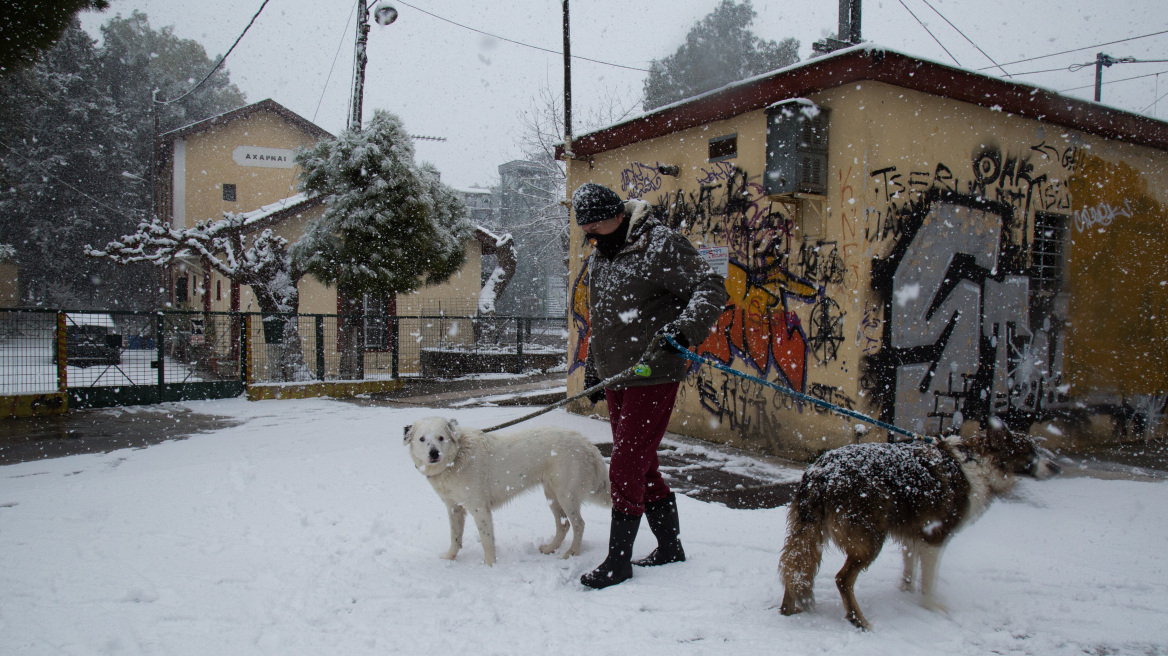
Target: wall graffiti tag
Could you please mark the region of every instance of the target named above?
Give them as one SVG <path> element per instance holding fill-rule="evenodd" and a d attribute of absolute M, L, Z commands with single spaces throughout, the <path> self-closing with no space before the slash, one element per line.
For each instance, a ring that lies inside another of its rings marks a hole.
<path fill-rule="evenodd" d="M 992 414 L 1021 423 L 1030 420 L 1059 399 L 1062 353 L 1058 331 L 1065 319 L 1051 312 L 1051 305 L 1034 302 L 1026 272 L 1007 265 L 1002 253 L 1008 252 L 1013 208 L 1008 204 L 960 194 L 943 194 L 933 189 L 913 208 L 916 213 L 905 218 L 905 233 L 887 258 L 874 262 L 874 282 L 885 300 L 882 349 L 868 358 L 885 415 L 902 427 L 917 431 L 937 432 L 950 428 L 965 418 L 983 420 Z M 1040 317 L 1042 328 L 1036 330 L 1031 327 L 1031 316 Z"/>
<path fill-rule="evenodd" d="M 644 198 L 647 194 L 659 190 L 662 185 L 662 178 L 657 165 L 650 165 L 635 162 L 621 172 L 621 189 L 626 192 L 628 198 Z"/>

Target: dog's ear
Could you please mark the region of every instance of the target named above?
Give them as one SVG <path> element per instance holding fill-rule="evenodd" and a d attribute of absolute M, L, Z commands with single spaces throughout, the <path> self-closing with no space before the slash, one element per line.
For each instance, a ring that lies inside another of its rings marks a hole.
<path fill-rule="evenodd" d="M 403 428 L 403 443 L 408 444 L 410 440 L 411 436 L 412 429 L 412 425 L 405 425 Z"/>
<path fill-rule="evenodd" d="M 461 435 L 459 429 L 457 419 L 447 419 L 446 421 L 449 435 L 456 444 L 460 441 Z"/>

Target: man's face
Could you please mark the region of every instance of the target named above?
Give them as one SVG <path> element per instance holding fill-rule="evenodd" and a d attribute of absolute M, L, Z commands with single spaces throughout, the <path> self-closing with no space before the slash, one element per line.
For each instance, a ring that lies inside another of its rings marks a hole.
<path fill-rule="evenodd" d="M 580 227 L 586 234 L 593 235 L 607 235 L 612 233 L 619 228 L 624 218 L 624 214 L 622 211 L 610 219 L 586 224 Z"/>

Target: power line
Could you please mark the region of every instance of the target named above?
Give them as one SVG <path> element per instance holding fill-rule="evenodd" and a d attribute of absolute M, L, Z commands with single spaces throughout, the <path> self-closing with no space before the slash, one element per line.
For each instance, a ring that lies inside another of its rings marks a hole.
<path fill-rule="evenodd" d="M 326 91 L 340 53 L 342 47 L 345 41 L 345 36 L 348 32 L 349 26 L 354 14 L 355 6 L 354 4 L 354 10 L 351 10 L 348 16 L 347 21 L 342 31 L 342 37 L 340 41 L 324 85 L 323 84 L 321 95 L 315 110 L 312 121 L 315 122 Z"/>
<path fill-rule="evenodd" d="M 1015 76 L 1032 75 L 1044 73 L 1065 71 L 1071 70 L 1071 66 L 1079 66 L 1071 72 L 1079 70 L 1083 67 L 1094 65 L 1094 61 L 1093 61 L 1082 64 L 1073 64 L 1069 66 L 1065 66 L 1051 69 L 1046 69 L 1042 70 L 1017 73 L 1011 74 Z"/>
<path fill-rule="evenodd" d="M 1101 84 L 1107 85 L 1155 76 L 1168 73 L 1168 70 L 1156 73 L 1146 74 L 1119 79 L 1106 81 Z M 1059 93 L 1079 90 L 1087 88 L 1093 88 L 1094 84 L 1060 90 Z"/>
<path fill-rule="evenodd" d="M 1156 106 L 1160 100 L 1162 100 L 1166 97 L 1168 97 L 1168 93 L 1158 97 L 1150 104 L 1141 110 L 1141 113 L 1147 112 L 1147 110 Z M 1158 77 L 1162 72 L 1156 74 L 1157 78 L 1157 89 L 1158 87 Z M 1155 113 L 1153 113 L 1153 118 L 1155 118 Z"/>
<path fill-rule="evenodd" d="M 1043 59 L 1071 53 L 1094 49 L 1115 44 L 1166 34 L 1168 34 L 1168 30 L 1156 32 L 1142 35 L 1094 45 L 1033 57 L 1003 63 L 998 67 Z M 995 67 L 987 66 L 976 70 L 986 70 Z"/>
<path fill-rule="evenodd" d="M 926 0 L 921 1 L 940 17 L 955 30 L 983 55 L 993 63 L 1004 74 L 1008 77 L 1011 75 L 980 47 L 974 42 L 963 32 L 932 5 Z"/>
<path fill-rule="evenodd" d="M 171 104 L 180 100 L 186 97 L 202 86 L 221 66 L 253 24 L 270 0 L 263 0 L 263 2 L 257 11 L 243 31 L 224 55 L 220 59 L 206 76 L 202 80 L 189 90 L 178 97 L 167 101 L 162 101 L 154 100 L 159 104 Z"/>
<path fill-rule="evenodd" d="M 435 18 L 473 32 L 494 38 L 517 45 L 553 54 L 563 56 L 563 52 L 529 44 L 493 34 L 453 21 L 400 0 L 398 3 L 411 8 Z M 645 72 L 649 72 L 649 69 L 639 68 L 590 58 L 571 54 L 571 59 L 577 59 L 614 67 Z"/>
<path fill-rule="evenodd" d="M 962 66 L 956 58 L 941 42 L 916 15 L 912 10 L 908 8 L 902 0 L 897 0 L 905 9 L 933 39 L 949 56 L 958 66 Z"/>

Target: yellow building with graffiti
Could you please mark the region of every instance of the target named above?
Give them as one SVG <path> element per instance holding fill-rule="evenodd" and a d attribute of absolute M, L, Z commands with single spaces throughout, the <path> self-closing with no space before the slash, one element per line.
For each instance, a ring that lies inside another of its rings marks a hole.
<path fill-rule="evenodd" d="M 656 213 L 700 248 L 725 249 L 728 306 L 698 354 L 824 401 L 863 413 L 907 430 L 935 435 L 992 415 L 1047 439 L 1051 446 L 1083 446 L 1164 435 L 1168 379 L 1168 255 L 1162 236 L 1168 223 L 1168 123 L 885 50 L 861 46 L 733 85 L 575 139 L 568 165 L 568 192 L 589 181 L 653 203 Z M 695 367 L 681 389 L 671 431 L 803 460 L 853 441 L 887 439 L 886 432 L 708 367 Z M 569 393 L 580 389 L 587 344 L 586 246 L 573 225 Z"/>

